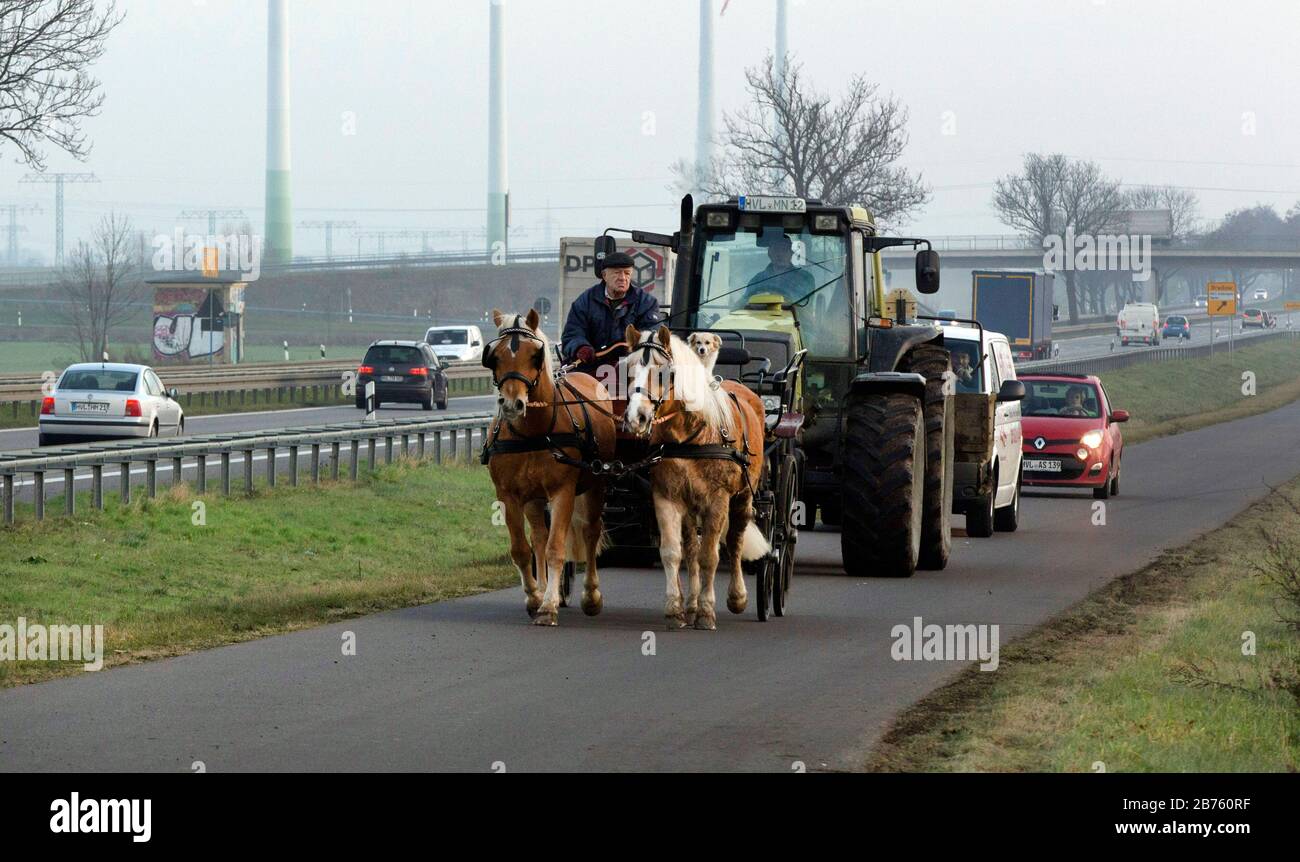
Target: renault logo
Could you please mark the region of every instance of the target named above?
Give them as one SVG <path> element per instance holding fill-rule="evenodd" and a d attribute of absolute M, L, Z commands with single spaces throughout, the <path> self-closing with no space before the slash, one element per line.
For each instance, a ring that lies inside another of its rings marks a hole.
<path fill-rule="evenodd" d="M 1046 440 L 1041 436 L 1036 438 L 1033 442 L 1034 447 L 1038 450 L 1045 448 Z"/>

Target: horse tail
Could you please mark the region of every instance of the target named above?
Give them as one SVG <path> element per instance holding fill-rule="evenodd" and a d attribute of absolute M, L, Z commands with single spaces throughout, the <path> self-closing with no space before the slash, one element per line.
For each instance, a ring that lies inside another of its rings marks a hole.
<path fill-rule="evenodd" d="M 746 562 L 761 558 L 771 550 L 770 546 L 755 522 L 751 519 L 747 525 L 743 534 L 740 552 L 741 559 Z"/>

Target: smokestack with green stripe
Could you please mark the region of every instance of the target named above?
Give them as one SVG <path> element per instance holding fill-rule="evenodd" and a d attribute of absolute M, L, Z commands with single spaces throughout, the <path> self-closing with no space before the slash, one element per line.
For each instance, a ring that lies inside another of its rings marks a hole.
<path fill-rule="evenodd" d="M 293 257 L 290 177 L 289 82 L 289 14 L 287 0 L 269 0 L 268 16 L 267 93 L 267 164 L 265 190 L 264 254 L 267 263 L 289 262 Z"/>

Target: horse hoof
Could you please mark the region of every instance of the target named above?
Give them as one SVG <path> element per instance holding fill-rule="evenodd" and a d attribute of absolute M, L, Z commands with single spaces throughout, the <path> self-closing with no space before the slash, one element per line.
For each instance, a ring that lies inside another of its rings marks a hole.
<path fill-rule="evenodd" d="M 526 609 L 527 613 L 530 618 L 535 618 L 537 615 L 542 602 L 541 597 L 535 598 L 529 597 L 526 602 Z"/>
<path fill-rule="evenodd" d="M 556 610 L 539 610 L 532 620 L 532 624 L 540 626 L 554 626 L 558 625 L 558 614 Z"/>
<path fill-rule="evenodd" d="M 694 626 L 697 618 L 697 611 L 692 609 L 686 611 L 683 618 L 685 626 Z"/>
<path fill-rule="evenodd" d="M 603 597 L 598 589 L 589 594 L 584 593 L 581 603 L 582 610 L 586 615 L 591 616 L 597 615 L 601 612 L 603 605 Z"/>
<path fill-rule="evenodd" d="M 665 614 L 666 628 L 671 631 L 684 628 L 689 624 L 684 613 L 676 614 Z"/>
<path fill-rule="evenodd" d="M 716 617 L 712 614 L 706 614 L 700 613 L 694 621 L 694 628 L 701 630 L 716 630 Z"/>
<path fill-rule="evenodd" d="M 734 614 L 741 614 L 745 612 L 747 605 L 748 594 L 741 596 L 728 596 L 727 605 L 730 612 Z"/>

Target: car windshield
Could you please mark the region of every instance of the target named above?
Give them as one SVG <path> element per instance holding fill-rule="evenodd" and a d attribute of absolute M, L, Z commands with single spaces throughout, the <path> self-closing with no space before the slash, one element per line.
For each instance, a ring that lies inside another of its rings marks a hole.
<path fill-rule="evenodd" d="M 978 342 L 951 339 L 946 342 L 951 354 L 951 363 L 956 379 L 957 391 L 963 393 L 979 393 L 983 391 L 982 366 Z"/>
<path fill-rule="evenodd" d="M 424 358 L 419 349 L 410 346 L 382 345 L 369 348 L 365 357 L 364 364 L 376 365 L 383 364 L 424 365 Z"/>
<path fill-rule="evenodd" d="M 1026 395 L 1021 404 L 1021 416 L 1028 417 L 1096 418 L 1101 415 L 1100 400 L 1095 386 L 1089 383 L 1022 379 L 1026 387 Z"/>
<path fill-rule="evenodd" d="M 92 369 L 68 369 L 57 388 L 64 390 L 134 392 L 137 385 L 138 372 L 122 370 Z"/>
<path fill-rule="evenodd" d="M 468 330 L 456 330 L 436 331 L 428 333 L 426 339 L 427 343 L 437 346 L 446 345 L 464 345 L 468 343 Z"/>
<path fill-rule="evenodd" d="M 813 234 L 806 227 L 803 216 L 783 216 L 763 224 L 756 215 L 742 214 L 739 230 L 707 234 L 697 265 L 700 269 L 699 319 L 704 327 L 764 295 L 776 296 L 784 304 L 796 304 L 803 342 L 813 356 L 846 358 L 851 350 L 851 334 L 856 325 L 844 276 L 847 256 L 844 236 Z"/>

